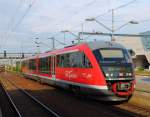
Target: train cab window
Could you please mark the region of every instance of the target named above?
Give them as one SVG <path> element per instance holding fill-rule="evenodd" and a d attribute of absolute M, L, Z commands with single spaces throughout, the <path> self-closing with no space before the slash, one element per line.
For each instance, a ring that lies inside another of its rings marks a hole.
<path fill-rule="evenodd" d="M 98 51 L 101 53 L 101 54 L 103 58 L 123 58 L 124 57 L 123 52 L 122 50 L 118 49 L 112 50 L 114 49 L 110 50 L 112 49 L 102 49 Z"/>
<path fill-rule="evenodd" d="M 43 73 L 49 74 L 50 72 L 50 66 L 51 60 L 50 62 L 51 58 L 50 60 L 51 57 L 48 57 L 44 58 L 40 58 L 39 61 L 39 70 L 42 74 Z"/>
<path fill-rule="evenodd" d="M 29 69 L 32 70 L 36 70 L 36 60 L 35 59 L 31 59 L 30 61 L 29 59 Z"/>
<path fill-rule="evenodd" d="M 124 49 L 112 48 L 100 48 L 102 49 L 97 49 L 93 51 L 94 54 L 96 58 L 99 62 L 103 62 L 114 61 L 125 61 L 126 59 L 125 60 L 125 55 L 126 53 L 122 50 Z"/>
<path fill-rule="evenodd" d="M 75 52 L 71 53 L 64 54 L 60 55 L 57 55 L 57 60 L 58 58 L 57 62 L 57 66 L 59 67 L 70 68 L 91 68 L 92 66 L 89 60 L 83 52 Z"/>

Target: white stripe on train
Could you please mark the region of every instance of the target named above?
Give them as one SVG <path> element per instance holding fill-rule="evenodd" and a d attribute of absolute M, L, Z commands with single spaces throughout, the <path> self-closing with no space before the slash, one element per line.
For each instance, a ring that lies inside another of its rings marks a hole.
<path fill-rule="evenodd" d="M 62 80 L 55 78 L 54 79 L 49 77 L 38 75 L 25 73 L 24 74 L 28 75 L 42 78 L 50 80 L 59 82 L 69 84 L 75 85 L 87 88 L 96 89 L 104 89 L 108 90 L 108 88 L 105 84 L 105 86 L 94 85 L 90 85 L 86 84 L 77 83 L 70 81 Z"/>

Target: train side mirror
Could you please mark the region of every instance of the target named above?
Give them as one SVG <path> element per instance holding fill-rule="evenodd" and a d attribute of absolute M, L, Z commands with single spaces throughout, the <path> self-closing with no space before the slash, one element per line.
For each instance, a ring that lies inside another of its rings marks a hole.
<path fill-rule="evenodd" d="M 135 56 L 135 52 L 131 49 L 128 50 L 128 51 L 131 56 Z"/>

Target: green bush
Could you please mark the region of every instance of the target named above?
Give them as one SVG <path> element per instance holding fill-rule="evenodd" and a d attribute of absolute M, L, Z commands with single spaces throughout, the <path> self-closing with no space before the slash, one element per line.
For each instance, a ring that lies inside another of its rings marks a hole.
<path fill-rule="evenodd" d="M 140 67 L 136 69 L 139 71 L 144 71 L 144 68 Z"/>

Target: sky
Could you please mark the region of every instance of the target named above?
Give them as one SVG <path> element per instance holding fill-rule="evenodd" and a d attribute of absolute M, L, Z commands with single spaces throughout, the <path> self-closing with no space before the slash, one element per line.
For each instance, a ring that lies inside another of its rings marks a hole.
<path fill-rule="evenodd" d="M 132 20 L 140 22 L 137 24 L 130 24 L 125 26 L 119 30 L 114 33 L 123 33 L 136 34 L 141 32 L 150 31 L 150 0 L 0 0 L 0 52 L 3 52 L 5 50 L 8 52 L 37 52 L 37 44 L 34 42 L 40 42 L 40 51 L 43 52 L 52 49 L 52 40 L 49 38 L 54 37 L 56 39 L 69 45 L 76 38 L 67 32 L 64 39 L 64 34 L 60 31 L 68 30 L 76 34 L 79 32 L 84 31 L 90 32 L 94 31 L 101 32 L 110 32 L 104 28 L 100 25 L 95 22 L 88 22 L 84 19 L 91 18 L 95 18 L 100 22 L 104 24 L 111 29 L 111 19 L 112 21 L 110 9 L 114 9 L 114 25 L 115 29 L 128 22 Z M 95 39 L 100 40 L 109 40 L 109 37 L 97 36 L 91 36 L 87 38 L 84 36 L 85 40 L 88 41 Z M 64 46 L 56 41 L 55 44 L 56 48 L 60 48 Z M 126 3 L 131 3 L 124 6 L 121 5 L 128 4 Z M 118 6 L 123 6 L 121 8 Z"/>

